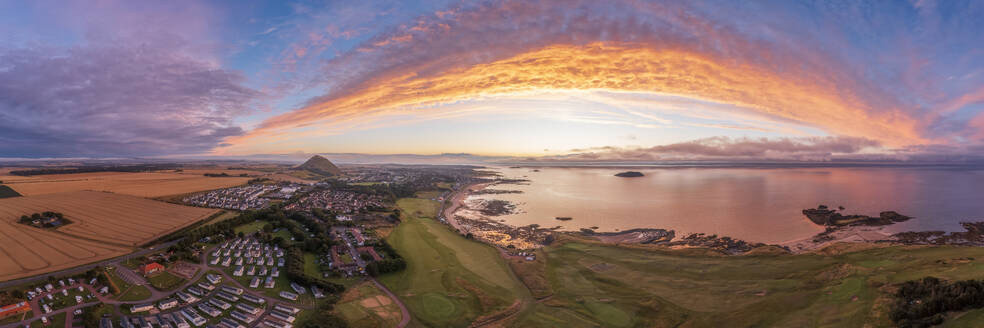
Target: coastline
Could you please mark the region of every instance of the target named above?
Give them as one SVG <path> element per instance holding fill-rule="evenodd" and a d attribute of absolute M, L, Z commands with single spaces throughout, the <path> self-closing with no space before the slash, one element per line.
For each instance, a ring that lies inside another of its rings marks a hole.
<path fill-rule="evenodd" d="M 750 242 L 729 237 L 696 233 L 677 235 L 675 231 L 655 228 L 641 228 L 610 232 L 598 232 L 588 229 L 577 231 L 558 231 L 554 228 L 544 228 L 535 224 L 527 226 L 513 226 L 480 214 L 477 209 L 470 208 L 466 201 L 470 195 L 500 183 L 500 181 L 484 181 L 469 184 L 453 192 L 441 212 L 441 219 L 461 234 L 477 239 L 501 249 L 531 250 L 541 248 L 562 237 L 574 237 L 610 245 L 643 245 L 670 249 L 693 248 L 709 249 L 732 255 L 745 254 L 761 248 L 774 248 L 793 254 L 824 252 L 828 248 L 848 249 L 902 245 L 934 245 L 949 244 L 975 246 L 984 246 L 984 241 L 978 242 L 976 237 L 984 240 L 984 229 L 968 229 L 973 236 L 958 235 L 948 239 L 938 236 L 951 236 L 943 232 L 925 231 L 896 234 L 887 232 L 886 225 L 852 225 L 833 227 L 816 235 L 770 244 Z M 899 238 L 907 233 L 911 237 Z M 464 211 L 475 212 L 463 215 Z"/>

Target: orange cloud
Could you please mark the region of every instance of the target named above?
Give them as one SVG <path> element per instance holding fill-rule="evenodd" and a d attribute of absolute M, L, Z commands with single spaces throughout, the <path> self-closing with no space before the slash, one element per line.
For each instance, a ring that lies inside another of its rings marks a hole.
<path fill-rule="evenodd" d="M 361 88 L 320 99 L 304 108 L 269 119 L 249 135 L 229 140 L 234 143 L 280 130 L 324 122 L 390 115 L 396 113 L 406 114 L 409 109 L 424 114 L 428 107 L 473 99 L 551 90 L 575 90 L 644 92 L 684 96 L 743 107 L 765 115 L 813 125 L 835 134 L 869 138 L 893 146 L 923 143 L 916 120 L 897 109 L 875 108 L 865 102 L 862 96 L 840 88 L 821 76 L 788 73 L 780 74 L 749 64 L 736 64 L 693 51 L 648 47 L 644 44 L 630 43 L 595 43 L 583 46 L 555 45 L 524 53 L 505 59 L 425 76 L 409 73 L 379 78 Z"/>

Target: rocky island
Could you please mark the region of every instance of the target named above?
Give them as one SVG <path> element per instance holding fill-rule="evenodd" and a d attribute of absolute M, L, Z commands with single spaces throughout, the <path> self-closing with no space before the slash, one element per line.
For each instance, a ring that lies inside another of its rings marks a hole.
<path fill-rule="evenodd" d="M 804 209 L 802 212 L 805 216 L 817 225 L 832 226 L 877 226 L 888 225 L 909 220 L 911 217 L 903 215 L 893 211 L 885 211 L 880 213 L 878 217 L 874 217 L 863 215 L 843 215 L 837 212 L 837 210 L 830 209 L 825 205 L 820 205 L 815 209 Z M 843 207 L 838 208 L 843 209 Z"/>
<path fill-rule="evenodd" d="M 617 177 L 624 177 L 628 178 L 635 177 L 643 177 L 644 175 L 643 173 L 635 171 L 627 171 L 625 172 L 621 172 L 614 175 Z"/>

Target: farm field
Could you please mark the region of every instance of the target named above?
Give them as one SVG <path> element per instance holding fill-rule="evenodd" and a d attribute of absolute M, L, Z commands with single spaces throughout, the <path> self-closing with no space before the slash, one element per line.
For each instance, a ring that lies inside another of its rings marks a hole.
<path fill-rule="evenodd" d="M 99 172 L 97 173 L 59 174 L 51 175 L 23 176 L 5 175 L 0 177 L 5 184 L 24 196 L 28 196 L 84 190 L 103 191 L 149 198 L 211 190 L 235 186 L 246 183 L 251 177 L 206 177 L 200 174 L 193 174 L 154 172 L 133 173 L 113 172 Z M 237 174 L 247 173 L 240 170 Z"/>
<path fill-rule="evenodd" d="M 131 251 L 136 246 L 210 216 L 215 210 L 174 205 L 131 196 L 89 191 L 78 191 L 66 193 L 0 199 L 0 240 L 4 241 L 0 246 L 0 281 L 34 275 L 73 267 L 125 254 Z M 43 230 L 16 223 L 20 216 L 45 211 L 61 212 L 73 223 L 54 230 Z"/>
<path fill-rule="evenodd" d="M 0 198 L 20 197 L 21 195 L 20 194 L 9 187 L 5 185 L 0 185 Z"/>
<path fill-rule="evenodd" d="M 492 247 L 466 239 L 431 218 L 437 213 L 438 203 L 431 200 L 415 198 L 405 198 L 397 202 L 405 216 L 404 221 L 386 239 L 407 260 L 407 270 L 382 276 L 378 279 L 405 303 L 411 312 L 417 326 L 468 326 L 477 318 L 501 311 L 519 302 L 532 300 L 528 291 L 512 273 L 506 263 Z"/>
<path fill-rule="evenodd" d="M 984 249 L 959 247 L 901 247 L 877 248 L 842 254 L 766 255 L 725 256 L 688 251 L 665 251 L 639 250 L 573 242 L 562 243 L 545 248 L 542 254 L 546 259 L 543 271 L 553 293 L 516 318 L 515 327 L 649 327 L 658 326 L 717 327 L 726 326 L 837 327 L 891 327 L 892 323 L 887 317 L 891 285 L 928 276 L 957 280 L 979 278 L 984 270 Z M 974 310 L 960 316 L 943 326 L 962 327 L 980 326 L 984 310 Z"/>

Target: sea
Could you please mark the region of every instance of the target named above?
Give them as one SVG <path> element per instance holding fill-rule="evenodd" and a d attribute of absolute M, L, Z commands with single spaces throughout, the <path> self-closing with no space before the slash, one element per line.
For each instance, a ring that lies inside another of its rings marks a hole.
<path fill-rule="evenodd" d="M 545 227 L 561 226 L 561 231 L 595 227 L 598 232 L 622 231 L 635 228 L 658 228 L 675 230 L 678 234 L 697 233 L 715 234 L 753 242 L 778 243 L 810 237 L 824 230 L 804 217 L 802 210 L 823 204 L 833 208 L 843 207 L 842 214 L 862 214 L 875 216 L 882 211 L 895 211 L 915 219 L 884 228 L 886 232 L 938 230 L 961 231 L 960 221 L 984 221 L 984 167 L 921 167 L 869 166 L 849 167 L 762 167 L 645 166 L 637 167 L 490 167 L 505 178 L 529 180 L 523 183 L 495 185 L 489 189 L 517 190 L 523 193 L 470 195 L 468 200 L 495 199 L 509 201 L 517 206 L 515 213 L 491 218 L 515 226 L 535 224 Z M 631 178 L 615 177 L 616 172 L 640 171 L 646 176 Z M 559 221 L 556 217 L 572 217 L 570 221 Z"/>

